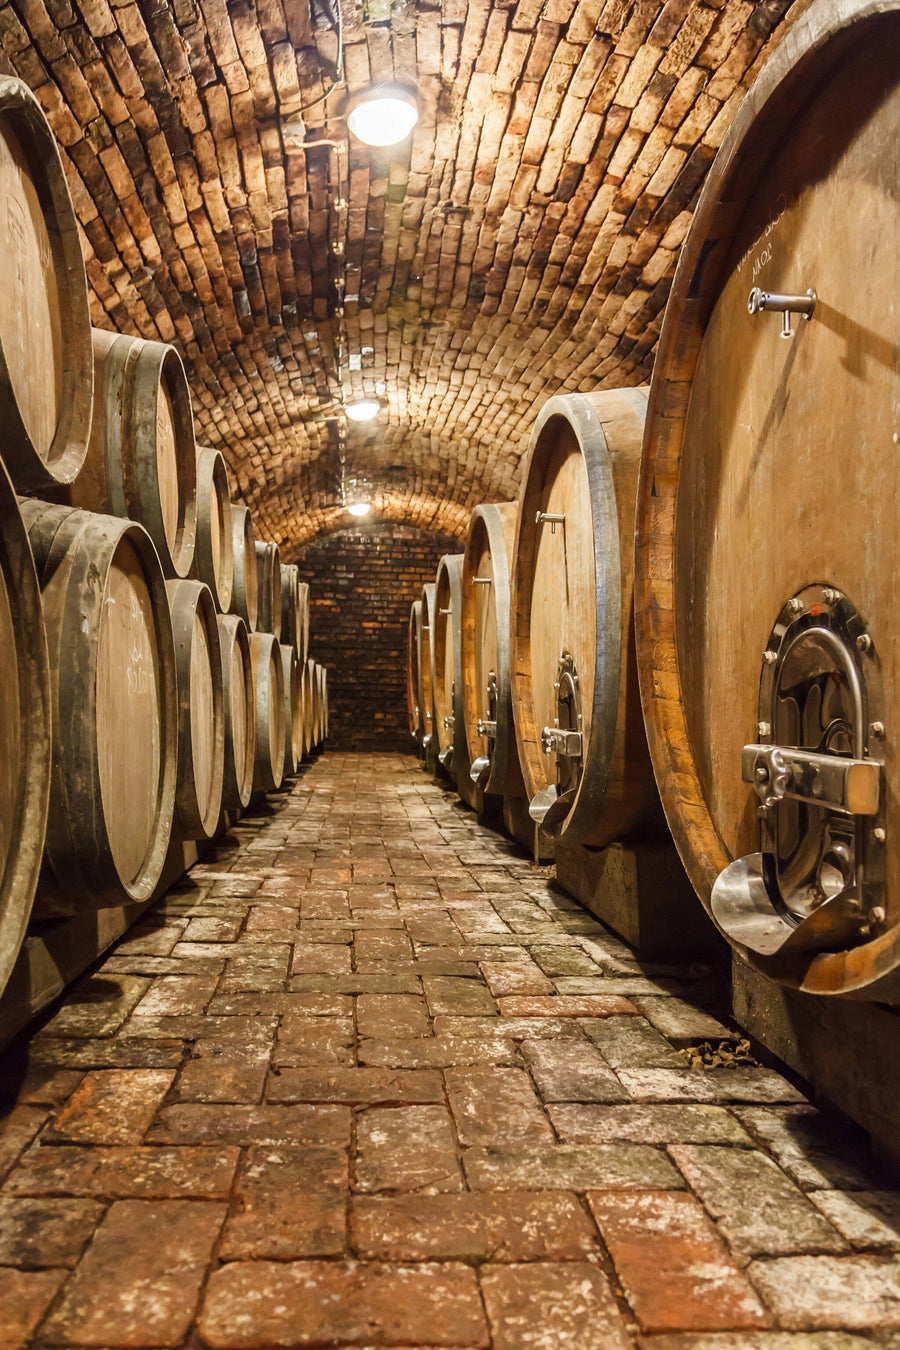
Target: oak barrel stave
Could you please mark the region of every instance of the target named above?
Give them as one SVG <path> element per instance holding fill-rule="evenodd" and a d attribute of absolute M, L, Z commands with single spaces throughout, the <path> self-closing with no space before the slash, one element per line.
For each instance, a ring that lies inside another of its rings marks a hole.
<path fill-rule="evenodd" d="M 221 810 L 224 776 L 225 742 L 225 718 L 221 647 L 215 607 L 209 589 L 202 583 L 190 580 L 167 582 L 175 648 L 179 711 L 178 783 L 176 795 L 176 809 L 181 832 L 188 839 L 211 838 L 216 832 Z"/>
<path fill-rule="evenodd" d="M 196 535 L 197 460 L 190 395 L 184 367 L 174 346 L 94 329 L 92 337 L 96 398 L 90 440 L 83 468 L 65 495 L 72 506 L 134 520 L 144 526 L 153 541 L 167 579 L 187 578 L 193 565 Z"/>
<path fill-rule="evenodd" d="M 234 559 L 232 533 L 232 511 L 226 463 L 220 451 L 207 447 L 200 447 L 197 456 L 197 482 L 196 539 L 192 575 L 209 587 L 218 613 L 228 613 L 231 607 L 234 575 Z"/>
<path fill-rule="evenodd" d="M 248 807 L 252 791 L 256 735 L 256 703 L 248 633 L 245 622 L 236 615 L 219 615 L 217 622 L 219 632 L 223 678 L 224 732 L 225 743 L 222 806 L 223 810 L 238 811 Z"/>
<path fill-rule="evenodd" d="M 0 464 L 0 722 L 0 993 L 5 987 L 25 935 L 43 855 L 49 802 L 52 743 L 52 712 L 49 664 L 39 585 L 25 527 L 9 477 Z"/>
<path fill-rule="evenodd" d="M 496 796 L 522 792 L 512 708 L 510 670 L 510 571 L 514 549 L 517 503 L 484 504 L 476 508 L 470 519 L 461 582 L 462 600 L 461 655 L 465 727 L 469 759 L 475 772 L 476 760 L 481 764 L 479 781 L 485 793 Z M 478 721 L 496 721 L 496 735 L 490 738 L 478 732 Z"/>
<path fill-rule="evenodd" d="M 518 755 L 532 814 L 544 829 L 569 842 L 603 846 L 645 826 L 655 805 L 655 790 L 643 728 L 634 655 L 632 610 L 634 514 L 646 396 L 642 389 L 624 389 L 588 395 L 556 396 L 544 405 L 535 424 L 518 505 L 511 604 L 511 682 Z M 569 758 L 543 746 L 543 730 L 568 729 L 581 734 L 582 757 Z"/>
<path fill-rule="evenodd" d="M 87 286 L 76 217 L 56 140 L 40 105 L 23 80 L 0 75 L 0 197 L 4 204 L 0 226 L 0 255 L 4 260 L 4 296 L 0 316 L 0 415 L 4 429 L 3 460 L 19 492 L 37 492 L 74 480 L 85 459 L 91 427 L 94 382 Z"/>
<path fill-rule="evenodd" d="M 57 885 L 37 902 L 41 912 L 69 913 L 145 901 L 151 897 L 162 872 L 171 833 L 175 800 L 178 734 L 175 656 L 164 580 L 153 545 L 143 528 L 132 522 L 32 501 L 22 507 L 41 583 L 50 665 L 54 734 L 46 855 Z"/>
<path fill-rule="evenodd" d="M 651 752 L 666 816 L 694 888 L 739 953 L 773 978 L 813 994 L 900 1001 L 900 855 L 890 844 L 899 826 L 894 741 L 900 679 L 896 636 L 898 375 L 896 306 L 900 217 L 896 147 L 900 126 L 900 94 L 896 77 L 900 22 L 897 4 L 812 4 L 765 66 L 745 98 L 707 179 L 681 256 L 660 340 L 647 423 L 638 510 L 636 613 L 641 682 Z M 810 698 L 840 700 L 856 678 L 863 690 L 862 715 L 846 720 L 848 744 L 860 729 L 864 757 L 884 767 L 877 823 L 889 847 L 857 816 L 836 887 L 816 812 L 777 800 L 766 806 L 742 774 L 742 747 L 761 743 L 814 749 L 819 736 Z M 747 929 L 728 900 L 719 910 L 713 892 L 754 856 L 776 859 L 765 836 L 772 829 L 799 837 L 799 848 L 820 870 L 806 897 L 770 877 L 761 895 L 764 937 Z M 788 667 L 780 634 L 813 637 L 827 627 L 842 663 L 818 691 L 807 678 L 793 689 L 794 729 L 778 734 L 784 708 L 770 696 Z M 816 299 L 810 319 L 794 313 L 790 340 L 781 340 L 781 314 L 749 311 L 751 289 Z M 860 899 L 856 920 L 834 925 L 845 897 Z M 865 646 L 852 641 L 851 610 Z"/>

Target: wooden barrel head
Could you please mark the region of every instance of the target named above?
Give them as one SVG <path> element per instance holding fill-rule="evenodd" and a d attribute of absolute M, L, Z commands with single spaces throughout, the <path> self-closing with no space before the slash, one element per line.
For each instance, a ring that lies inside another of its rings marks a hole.
<path fill-rule="evenodd" d="M 245 506 L 232 504 L 232 547 L 233 571 L 232 611 L 244 619 L 251 633 L 256 630 L 258 618 L 258 588 L 255 537 L 251 514 Z"/>
<path fill-rule="evenodd" d="M 4 673 L 0 685 L 0 992 L 5 987 L 23 939 L 31 911 L 44 845 L 49 797 L 51 758 L 51 701 L 48 659 L 38 580 L 25 529 L 10 480 L 0 464 L 0 669 Z"/>
<path fill-rule="evenodd" d="M 572 842 L 609 843 L 636 825 L 653 803 L 652 778 L 643 737 L 636 677 L 631 653 L 634 508 L 646 398 L 644 390 L 629 389 L 550 398 L 536 423 L 518 507 L 511 634 L 513 706 L 520 763 L 533 815 L 548 829 Z"/>
<path fill-rule="evenodd" d="M 444 555 L 439 562 L 436 577 L 434 631 L 434 697 L 437 735 L 441 762 L 454 776 L 468 771 L 468 760 L 463 711 L 461 644 L 462 598 L 461 588 L 463 559 L 461 555 Z"/>
<path fill-rule="evenodd" d="M 157 641 L 158 621 L 143 562 L 128 537 L 120 541 L 110 562 L 98 639 L 97 662 L 97 750 L 102 800 L 112 858 L 126 888 L 132 886 L 145 867 L 156 837 L 164 745 L 164 688 Z"/>
<path fill-rule="evenodd" d="M 417 740 L 421 740 L 422 732 L 422 719 L 419 677 L 419 654 L 422 607 L 421 600 L 416 600 L 411 605 L 408 629 L 407 652 L 407 675 L 406 682 L 408 719 L 410 732 Z"/>
<path fill-rule="evenodd" d="M 175 644 L 179 710 L 179 769 L 176 801 L 181 830 L 187 839 L 212 838 L 218 825 L 223 795 L 225 748 L 225 717 L 221 647 L 216 612 L 209 589 L 199 581 L 169 581 L 167 585 Z"/>
<path fill-rule="evenodd" d="M 209 586 L 218 612 L 227 612 L 231 605 L 234 580 L 234 561 L 232 527 L 232 512 L 226 463 L 218 450 L 205 447 L 198 450 L 197 465 L 197 525 L 193 572 L 195 577 Z"/>
<path fill-rule="evenodd" d="M 91 415 L 93 380 L 86 281 L 75 215 L 55 140 L 38 102 L 21 80 L 0 76 L 0 256 L 4 261 L 4 297 L 0 312 L 0 410 L 4 427 L 4 458 L 20 492 L 72 482 L 86 455 Z"/>
<path fill-rule="evenodd" d="M 309 584 L 305 582 L 298 582 L 298 659 L 302 665 L 308 658 L 309 633 L 310 621 L 310 591 Z"/>
<path fill-rule="evenodd" d="M 434 699 L 433 654 L 432 636 L 434 624 L 435 604 L 435 583 L 429 583 L 423 586 L 421 604 L 421 624 L 419 630 L 418 671 L 421 708 L 422 742 L 423 746 L 430 745 L 435 730 Z"/>
<path fill-rule="evenodd" d="M 52 902 L 40 894 L 41 917 L 150 900 L 160 877 L 169 845 L 175 801 L 178 732 L 175 658 L 165 585 L 155 549 L 144 529 L 132 522 L 33 501 L 22 506 L 42 586 L 42 605 L 47 629 L 53 706 L 54 746 L 46 850 L 59 892 Z"/>
<path fill-rule="evenodd" d="M 298 663 L 294 646 L 286 644 L 279 644 L 282 667 L 284 694 L 283 729 L 284 776 L 291 776 L 296 773 L 302 757 L 302 743 L 303 733 L 301 717 L 302 713 L 300 694 Z"/>
<path fill-rule="evenodd" d="M 257 628 L 271 634 L 280 639 L 282 622 L 282 608 L 280 554 L 277 544 L 266 541 L 256 541 L 255 545 L 258 593 Z"/>
<path fill-rule="evenodd" d="M 485 793 L 499 795 L 521 789 L 518 772 L 510 688 L 510 569 L 513 553 L 517 513 L 516 503 L 479 505 L 470 518 L 461 582 L 462 611 L 461 634 L 461 665 L 468 756 L 474 768 L 476 761 L 482 761 L 479 781 Z M 489 728 L 489 735 L 478 731 L 479 723 Z"/>
<path fill-rule="evenodd" d="M 225 725 L 225 759 L 222 802 L 224 810 L 240 810 L 248 805 L 252 790 L 256 727 L 256 705 L 248 634 L 244 621 L 235 615 L 219 615 L 217 621 L 219 634 L 222 666 Z"/>
<path fill-rule="evenodd" d="M 642 683 L 655 768 L 670 825 L 694 886 L 734 944 L 770 974 L 812 992 L 900 999 L 900 853 L 889 845 L 899 827 L 893 711 L 900 701 L 900 649 L 896 640 L 900 537 L 898 514 L 898 320 L 892 299 L 900 282 L 900 178 L 895 154 L 900 128 L 900 9 L 895 5 L 814 3 L 791 30 L 746 97 L 708 178 L 683 252 L 666 316 L 652 390 L 639 503 L 638 630 Z M 798 798 L 767 797 L 767 769 L 754 751 L 744 780 L 746 746 L 860 758 L 883 765 L 879 814 L 852 819 Z M 761 940 L 742 923 L 753 884 L 753 858 L 767 858 L 773 867 L 762 890 L 769 935 Z M 841 912 L 845 900 L 857 900 L 855 915 Z M 789 312 L 769 312 L 782 296 Z"/>
<path fill-rule="evenodd" d="M 315 750 L 315 724 L 316 700 L 313 685 L 313 668 L 314 664 L 309 657 L 302 667 L 301 675 L 304 728 L 303 736 L 304 742 L 304 753 L 309 754 Z"/>
<path fill-rule="evenodd" d="M 284 692 L 283 671 L 279 645 L 273 635 L 266 633 L 254 633 L 250 637 L 251 659 L 256 699 L 256 737 L 253 786 L 255 791 L 269 791 L 278 789 L 282 783 L 284 771 Z"/>

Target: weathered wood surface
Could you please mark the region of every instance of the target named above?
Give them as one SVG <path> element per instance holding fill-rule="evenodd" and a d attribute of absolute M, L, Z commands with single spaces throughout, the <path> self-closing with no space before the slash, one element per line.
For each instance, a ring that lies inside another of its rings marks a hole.
<path fill-rule="evenodd" d="M 217 832 L 222 804 L 225 750 L 225 719 L 221 647 L 215 607 L 209 589 L 199 582 L 185 580 L 167 582 L 175 648 L 179 712 L 178 780 L 176 796 L 177 815 L 183 837 L 193 839 L 210 838 Z"/>
<path fill-rule="evenodd" d="M 880 674 L 886 735 L 886 920 L 879 932 L 856 948 L 761 963 L 779 978 L 814 992 L 900 999 L 900 852 L 889 844 L 900 825 L 893 738 L 900 693 L 900 650 L 896 641 L 900 533 L 897 515 L 898 321 L 891 298 L 898 290 L 900 88 L 896 84 L 900 13 L 896 5 L 846 1 L 812 6 L 768 64 L 741 108 L 709 177 L 682 255 L 666 317 L 650 398 L 640 491 L 636 602 L 640 677 L 654 768 L 672 833 L 698 895 L 708 904 L 713 883 L 727 865 L 759 848 L 758 798 L 741 776 L 741 746 L 756 741 L 763 653 L 782 605 L 808 584 L 839 588 L 863 613 Z M 792 294 L 814 288 L 819 296 L 810 322 L 795 314 L 791 340 L 780 339 L 781 315 L 747 313 L 752 286 Z"/>
<path fill-rule="evenodd" d="M 513 708 L 520 765 L 529 801 L 549 806 L 543 828 L 572 842 L 609 843 L 642 826 L 654 806 L 655 792 L 643 727 L 633 645 L 632 605 L 635 503 L 646 398 L 643 388 L 551 398 L 537 420 L 518 505 L 511 604 L 511 667 Z M 582 737 L 581 760 L 567 760 L 543 748 L 542 730 L 567 726 Z M 576 695 L 562 712 L 560 677 L 565 659 L 571 669 Z"/>
<path fill-rule="evenodd" d="M 39 585 L 26 531 L 10 480 L 0 464 L 0 722 L 0 992 L 8 980 L 26 931 L 43 854 L 49 801 L 52 737 L 52 703 L 48 656 Z"/>
<path fill-rule="evenodd" d="M 25 502 L 22 508 L 41 583 L 50 664 L 53 717 L 53 749 L 46 856 L 60 894 L 53 907 L 65 912 L 142 902 L 151 896 L 162 872 L 173 822 L 178 741 L 175 657 L 165 586 L 155 549 L 143 528 L 131 522 L 37 502 Z"/>
<path fill-rule="evenodd" d="M 87 455 L 79 475 L 66 491 L 66 500 L 77 507 L 136 520 L 148 530 L 167 578 L 186 578 L 193 564 L 196 532 L 197 461 L 190 393 L 181 359 L 173 346 L 93 329 L 92 336 L 96 400 Z"/>
<path fill-rule="evenodd" d="M 0 257 L 3 261 L 3 302 L 0 308 L 0 417 L 3 427 L 2 457 L 18 491 L 29 492 L 72 481 L 81 467 L 87 450 L 93 403 L 93 372 L 87 286 L 76 215 L 56 141 L 40 104 L 23 81 L 0 74 Z"/>

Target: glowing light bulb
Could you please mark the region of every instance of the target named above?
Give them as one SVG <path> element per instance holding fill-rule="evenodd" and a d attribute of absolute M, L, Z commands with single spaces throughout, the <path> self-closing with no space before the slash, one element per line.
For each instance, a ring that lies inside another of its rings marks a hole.
<path fill-rule="evenodd" d="M 372 400 L 360 400 L 345 407 L 346 414 L 349 419 L 355 422 L 362 422 L 374 419 L 380 410 L 379 402 Z"/>
<path fill-rule="evenodd" d="M 362 517 L 368 514 L 372 508 L 370 502 L 359 502 L 351 505 L 348 508 L 350 514 L 356 517 Z"/>
<path fill-rule="evenodd" d="M 392 146 L 404 140 L 412 131 L 418 120 L 418 108 L 414 95 L 399 85 L 383 85 L 373 90 L 351 110 L 348 116 L 348 124 L 354 135 L 365 144 L 377 147 Z"/>

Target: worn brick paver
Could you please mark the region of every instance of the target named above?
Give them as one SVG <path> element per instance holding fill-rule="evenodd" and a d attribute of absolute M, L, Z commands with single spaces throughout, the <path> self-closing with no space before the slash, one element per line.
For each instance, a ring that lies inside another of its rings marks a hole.
<path fill-rule="evenodd" d="M 679 1050 L 701 1041 L 736 1043 L 708 967 L 643 962 L 500 836 L 483 827 L 409 757 L 330 755 L 305 768 L 293 787 L 247 817 L 72 990 L 29 1042 L 0 1064 L 0 1347 L 219 1350 L 314 1346 L 449 1350 L 898 1350 L 900 1325 L 900 1191 L 869 1162 L 860 1134 L 814 1109 L 784 1076 L 749 1062 L 693 1070 Z"/>

